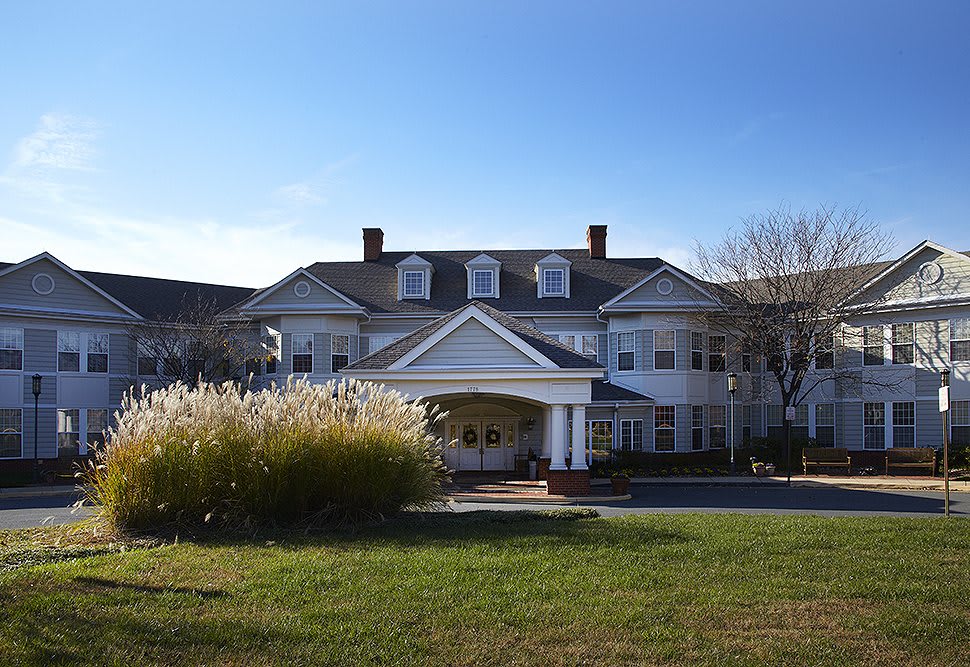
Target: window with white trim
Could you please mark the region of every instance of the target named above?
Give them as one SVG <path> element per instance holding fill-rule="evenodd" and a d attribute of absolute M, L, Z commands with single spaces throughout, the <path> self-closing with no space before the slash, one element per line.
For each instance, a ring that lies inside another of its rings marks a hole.
<path fill-rule="evenodd" d="M 892 419 L 893 423 L 892 440 L 892 447 L 897 448 L 901 447 L 906 448 L 915 447 L 915 403 L 911 401 L 903 401 L 901 402 L 893 402 L 892 407 Z"/>
<path fill-rule="evenodd" d="M 87 372 L 92 373 L 108 373 L 109 338 L 109 334 L 105 333 L 87 333 L 87 347 L 86 364 Z"/>
<path fill-rule="evenodd" d="M 473 296 L 494 296 L 494 272 L 490 269 L 486 270 L 473 270 L 472 275 L 472 288 Z"/>
<path fill-rule="evenodd" d="M 565 270 L 561 268 L 549 268 L 543 270 L 543 294 L 547 296 L 561 296 L 565 294 Z"/>
<path fill-rule="evenodd" d="M 659 405 L 654 407 L 654 450 L 658 452 L 671 452 L 675 451 L 676 407 L 677 406 L 665 406 Z"/>
<path fill-rule="evenodd" d="M 560 334 L 558 337 L 560 342 L 584 356 L 594 361 L 599 362 L 599 338 L 598 334 Z"/>
<path fill-rule="evenodd" d="M 69 331 L 57 331 L 57 367 L 60 372 L 78 372 L 83 369 L 89 373 L 108 373 L 109 346 L 110 340 L 109 334 L 104 333 Z"/>
<path fill-rule="evenodd" d="M 710 405 L 708 409 L 709 431 L 709 445 L 711 449 L 722 448 L 726 447 L 726 406 L 722 405 Z"/>
<path fill-rule="evenodd" d="M 86 441 L 89 446 L 99 447 L 104 445 L 105 440 L 105 433 L 108 428 L 108 409 L 88 409 L 86 416 Z"/>
<path fill-rule="evenodd" d="M 710 335 L 708 338 L 709 351 L 708 356 L 708 368 L 710 372 L 724 372 L 726 369 L 726 336 L 722 335 Z"/>
<path fill-rule="evenodd" d="M 137 345 L 137 371 L 138 375 L 147 377 L 157 375 L 158 369 L 158 359 L 146 346 L 143 342 L 139 341 Z"/>
<path fill-rule="evenodd" d="M 0 458 L 18 458 L 22 456 L 22 410 L 18 408 L 0 408 Z"/>
<path fill-rule="evenodd" d="M 291 352 L 292 364 L 292 372 L 295 374 L 307 374 L 313 372 L 313 334 L 306 334 L 294 333 L 291 338 L 292 354 Z"/>
<path fill-rule="evenodd" d="M 741 342 L 740 348 L 741 364 L 741 372 L 751 372 L 751 363 L 752 359 L 751 348 L 751 343 L 746 340 Z"/>
<path fill-rule="evenodd" d="M 80 370 L 81 342 L 81 337 L 80 332 L 72 331 L 57 331 L 58 371 L 76 372 Z"/>
<path fill-rule="evenodd" d="M 80 409 L 59 409 L 57 412 L 57 457 L 77 456 L 80 452 Z"/>
<path fill-rule="evenodd" d="M 617 371 L 631 371 L 635 370 L 635 332 L 622 332 L 617 334 Z"/>
<path fill-rule="evenodd" d="M 643 419 L 620 419 L 621 430 L 621 449 L 627 451 L 638 451 L 643 449 Z"/>
<path fill-rule="evenodd" d="M 608 457 L 613 448 L 613 422 L 610 420 L 589 420 L 586 422 L 587 442 L 593 457 Z"/>
<path fill-rule="evenodd" d="M 654 342 L 654 370 L 674 370 L 676 365 L 676 332 L 673 330 L 654 330 L 653 334 Z"/>
<path fill-rule="evenodd" d="M 691 447 L 692 451 L 699 451 L 704 449 L 704 405 L 691 405 Z"/>
<path fill-rule="evenodd" d="M 961 400 L 957 401 L 952 401 L 950 413 L 951 419 L 951 430 L 952 444 L 958 446 L 966 446 L 970 445 L 970 400 Z"/>
<path fill-rule="evenodd" d="M 783 435 L 784 421 L 784 406 L 777 404 L 768 404 L 765 409 L 766 427 L 765 433 L 770 438 L 779 438 Z"/>
<path fill-rule="evenodd" d="M 793 440 L 807 442 L 809 438 L 809 406 L 806 402 L 795 407 L 795 418 L 792 422 L 791 427 L 791 433 Z"/>
<path fill-rule="evenodd" d="M 425 275 L 425 271 L 403 271 L 403 278 L 404 283 L 403 294 L 405 298 L 424 297 L 425 293 L 424 283 Z"/>
<path fill-rule="evenodd" d="M 703 371 L 704 339 L 704 332 L 690 332 L 691 348 L 691 370 L 699 371 Z"/>
<path fill-rule="evenodd" d="M 836 443 L 835 434 L 835 405 L 831 403 L 820 403 L 814 405 L 815 411 L 815 437 L 816 445 L 820 447 L 834 447 Z"/>
<path fill-rule="evenodd" d="M 827 336 L 823 336 L 821 341 L 815 338 L 814 361 L 815 368 L 819 370 L 829 370 L 834 369 L 835 363 L 835 343 L 834 335 L 829 341 Z"/>
<path fill-rule="evenodd" d="M 892 323 L 891 330 L 892 364 L 913 364 L 915 359 L 914 348 L 915 339 L 914 336 L 914 323 Z"/>
<path fill-rule="evenodd" d="M 398 338 L 397 336 L 370 336 L 368 343 L 368 353 L 372 353 L 387 346 Z"/>
<path fill-rule="evenodd" d="M 970 318 L 963 318 L 950 320 L 950 362 L 957 362 L 970 361 Z"/>
<path fill-rule="evenodd" d="M 745 404 L 741 406 L 742 408 L 742 445 L 747 446 L 751 444 L 752 436 L 752 406 L 749 404 Z"/>
<path fill-rule="evenodd" d="M 263 337 L 262 345 L 265 352 L 265 371 L 267 375 L 275 375 L 278 371 L 278 358 L 280 346 L 280 337 L 277 335 L 268 335 Z"/>
<path fill-rule="evenodd" d="M 863 405 L 863 441 L 864 449 L 871 450 L 885 449 L 885 429 L 886 425 L 885 404 L 882 402 L 865 402 Z"/>
<path fill-rule="evenodd" d="M 24 338 L 23 328 L 0 327 L 0 370 L 23 370 L 23 360 Z"/>
<path fill-rule="evenodd" d="M 882 325 L 863 326 L 863 366 L 884 365 L 884 331 Z"/>
<path fill-rule="evenodd" d="M 336 373 L 343 368 L 349 365 L 349 358 L 350 336 L 343 334 L 331 334 L 331 373 Z"/>

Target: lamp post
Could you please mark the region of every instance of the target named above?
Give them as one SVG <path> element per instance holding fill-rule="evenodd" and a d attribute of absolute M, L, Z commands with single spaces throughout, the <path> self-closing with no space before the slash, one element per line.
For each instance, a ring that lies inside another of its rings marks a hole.
<path fill-rule="evenodd" d="M 33 461 L 33 476 L 34 484 L 38 482 L 40 477 L 39 472 L 38 447 L 38 407 L 39 399 L 42 389 L 42 377 L 39 373 L 32 376 L 32 392 L 35 400 L 34 411 L 34 439 L 33 446 L 34 450 Z"/>
<path fill-rule="evenodd" d="M 737 378 L 737 374 L 733 372 L 727 374 L 727 390 L 730 395 L 730 472 L 733 476 L 736 473 L 734 444 L 735 442 L 735 393 L 738 387 Z"/>
<path fill-rule="evenodd" d="M 944 512 L 945 516 L 949 517 L 949 486 L 948 463 L 949 425 L 949 404 L 950 370 L 944 368 L 941 372 L 941 387 L 939 391 L 939 408 L 942 414 L 943 420 L 943 465 L 944 487 Z"/>

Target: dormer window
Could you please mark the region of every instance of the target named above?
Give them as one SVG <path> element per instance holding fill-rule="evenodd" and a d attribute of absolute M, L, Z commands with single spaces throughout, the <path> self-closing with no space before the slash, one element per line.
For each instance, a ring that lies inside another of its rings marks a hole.
<path fill-rule="evenodd" d="M 570 270 L 571 262 L 557 253 L 551 253 L 536 263 L 537 292 L 538 298 L 570 298 Z"/>
<path fill-rule="evenodd" d="M 487 254 L 483 253 L 465 263 L 467 274 L 467 295 L 469 299 L 480 298 L 499 298 L 499 277 L 502 263 Z"/>
<path fill-rule="evenodd" d="M 432 264 L 414 253 L 397 264 L 398 274 L 398 299 L 430 299 L 431 277 L 434 271 Z"/>
<path fill-rule="evenodd" d="M 549 296 L 562 296 L 565 292 L 564 269 L 543 269 L 543 285 L 544 295 Z"/>
<path fill-rule="evenodd" d="M 420 298 L 424 296 L 424 271 L 404 271 L 404 298 Z"/>

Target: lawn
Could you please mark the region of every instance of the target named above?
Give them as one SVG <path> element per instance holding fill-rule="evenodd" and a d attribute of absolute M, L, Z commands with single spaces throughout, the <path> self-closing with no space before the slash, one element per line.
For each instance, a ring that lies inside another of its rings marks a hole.
<path fill-rule="evenodd" d="M 970 657 L 970 520 L 958 519 L 833 518 L 724 515 L 660 515 L 602 518 L 490 512 L 399 520 L 353 533 L 275 536 L 257 539 L 112 542 L 66 536 L 62 528 L 0 534 L 0 664 L 173 664 L 638 665 L 661 664 L 756 665 L 966 665 Z"/>

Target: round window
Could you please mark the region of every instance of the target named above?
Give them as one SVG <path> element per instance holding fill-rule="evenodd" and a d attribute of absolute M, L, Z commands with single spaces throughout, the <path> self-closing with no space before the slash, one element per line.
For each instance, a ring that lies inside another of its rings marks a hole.
<path fill-rule="evenodd" d="M 920 283 L 928 285 L 930 284 L 934 284 L 941 279 L 943 272 L 942 266 L 935 262 L 926 262 L 920 266 L 917 272 L 917 278 Z"/>
<path fill-rule="evenodd" d="M 659 280 L 656 286 L 657 291 L 662 295 L 668 295 L 672 293 L 673 289 L 673 282 L 666 278 L 662 278 L 664 279 Z"/>
<path fill-rule="evenodd" d="M 45 273 L 37 273 L 32 280 L 32 287 L 35 292 L 41 295 L 47 295 L 53 293 L 55 286 L 54 279 L 49 275 Z"/>
<path fill-rule="evenodd" d="M 311 289 L 310 284 L 306 281 L 300 281 L 295 284 L 293 289 L 296 296 L 300 298 L 306 298 L 310 293 Z"/>

